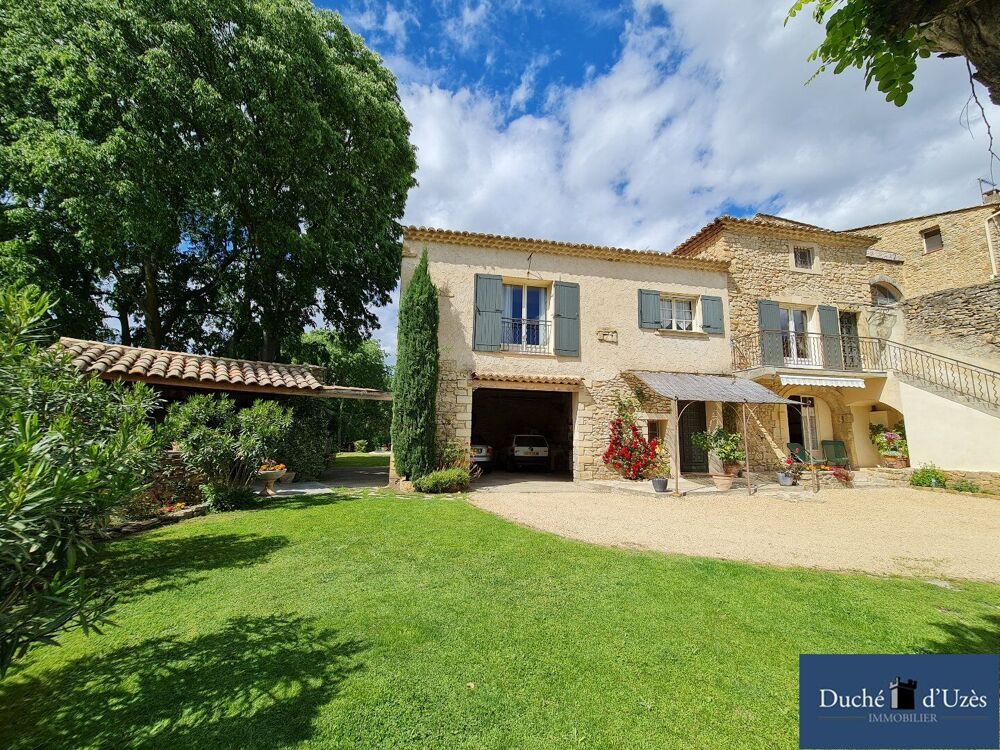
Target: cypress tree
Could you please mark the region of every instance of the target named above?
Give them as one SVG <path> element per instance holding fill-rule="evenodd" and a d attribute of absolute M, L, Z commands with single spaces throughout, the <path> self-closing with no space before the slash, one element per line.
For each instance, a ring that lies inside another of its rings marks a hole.
<path fill-rule="evenodd" d="M 429 276 L 426 247 L 400 303 L 396 365 L 393 397 L 392 446 L 397 473 L 412 480 L 434 470 L 436 421 L 436 394 L 438 382 L 438 336 L 439 314 L 437 290 Z"/>

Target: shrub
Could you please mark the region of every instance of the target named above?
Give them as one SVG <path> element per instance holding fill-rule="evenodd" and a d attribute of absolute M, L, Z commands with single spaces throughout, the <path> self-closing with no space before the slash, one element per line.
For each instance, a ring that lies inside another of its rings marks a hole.
<path fill-rule="evenodd" d="M 436 457 L 436 461 L 435 468 L 439 470 L 452 468 L 469 469 L 471 461 L 469 450 L 460 442 L 450 440 L 439 443 L 435 451 Z"/>
<path fill-rule="evenodd" d="M 437 470 L 418 478 L 413 482 L 415 489 L 421 492 L 432 493 L 460 492 L 468 489 L 470 482 L 470 471 L 466 468 L 452 468 L 448 469 Z"/>
<path fill-rule="evenodd" d="M 968 492 L 977 493 L 981 491 L 978 485 L 966 479 L 962 479 L 952 485 L 952 489 L 958 492 Z"/>
<path fill-rule="evenodd" d="M 256 400 L 250 408 L 237 410 L 235 403 L 226 396 L 206 395 L 195 395 L 185 401 L 171 405 L 167 418 L 167 430 L 177 446 L 185 463 L 205 477 L 205 485 L 213 488 L 209 493 L 213 498 L 225 495 L 224 490 L 237 490 L 248 487 L 256 477 L 259 467 L 276 453 L 285 440 L 292 424 L 291 410 L 275 401 Z"/>
<path fill-rule="evenodd" d="M 694 445 L 707 453 L 712 453 L 724 464 L 743 462 L 746 457 L 741 447 L 742 438 L 739 433 L 731 433 L 720 427 L 710 431 L 696 433 L 691 436 L 691 440 Z"/>
<path fill-rule="evenodd" d="M 50 642 L 60 632 L 79 625 L 88 630 L 104 621 L 111 599 L 84 579 L 82 561 L 92 551 L 91 536 L 145 487 L 160 452 L 150 417 L 157 402 L 152 390 L 141 384 L 109 383 L 79 374 L 66 357 L 43 348 L 42 326 L 51 301 L 35 288 L 0 288 L 0 674 L 37 643 Z"/>
<path fill-rule="evenodd" d="M 911 474 L 910 483 L 913 486 L 928 487 L 938 487 L 942 488 L 946 487 L 946 478 L 944 474 L 932 464 L 927 464 L 916 470 Z"/>
<path fill-rule="evenodd" d="M 327 456 L 333 452 L 333 436 L 331 430 L 333 410 L 327 400 L 302 397 L 292 399 L 292 426 L 279 447 L 275 449 L 275 457 L 285 463 L 288 469 L 296 473 L 297 479 L 308 480 L 318 479 L 325 468 Z"/>
<path fill-rule="evenodd" d="M 879 424 L 870 424 L 869 429 L 870 439 L 881 456 L 909 458 L 908 445 L 906 440 L 904 422 L 899 422 L 890 430 Z"/>
<path fill-rule="evenodd" d="M 259 497 L 250 486 L 229 486 L 206 484 L 201 487 L 201 493 L 204 501 L 208 503 L 211 509 L 218 512 L 243 509 L 253 504 Z"/>
<path fill-rule="evenodd" d="M 603 463 L 626 479 L 635 480 L 649 477 L 657 466 L 657 440 L 647 441 L 640 433 L 634 422 L 627 422 L 621 417 L 616 417 L 610 424 L 609 446 L 603 455 Z"/>
<path fill-rule="evenodd" d="M 353 444 L 354 449 L 356 452 L 365 453 L 369 452 L 369 444 L 367 440 L 361 439 L 359 440 L 355 440 Z"/>
<path fill-rule="evenodd" d="M 429 276 L 426 248 L 400 303 L 397 360 L 393 393 L 392 446 L 396 469 L 400 475 L 409 478 L 419 477 L 433 470 L 436 426 L 436 396 L 438 380 L 438 334 L 439 312 L 437 291 Z"/>

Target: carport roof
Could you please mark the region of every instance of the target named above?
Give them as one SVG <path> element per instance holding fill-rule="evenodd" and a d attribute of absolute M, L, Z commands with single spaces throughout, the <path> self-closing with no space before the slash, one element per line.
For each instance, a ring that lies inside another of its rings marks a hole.
<path fill-rule="evenodd" d="M 729 376 L 664 372 L 632 371 L 631 373 L 660 396 L 673 400 L 760 404 L 788 404 L 792 402 L 782 397 L 760 384 L 750 380 Z"/>
<path fill-rule="evenodd" d="M 474 372 L 470 375 L 473 380 L 481 381 L 523 383 L 562 385 L 572 385 L 577 386 L 583 383 L 583 378 L 571 376 L 553 376 L 522 374 L 478 372 Z"/>

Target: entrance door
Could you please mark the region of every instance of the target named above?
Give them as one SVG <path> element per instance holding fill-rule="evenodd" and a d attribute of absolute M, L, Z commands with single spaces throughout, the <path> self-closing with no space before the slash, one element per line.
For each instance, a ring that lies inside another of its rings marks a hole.
<path fill-rule="evenodd" d="M 708 457 L 706 453 L 691 442 L 691 435 L 706 431 L 706 414 L 704 402 L 697 402 L 679 401 L 678 406 L 680 415 L 679 424 L 680 459 L 680 468 L 682 472 L 691 473 L 708 473 Z"/>
<path fill-rule="evenodd" d="M 779 310 L 784 360 L 786 365 L 793 366 L 810 365 L 814 363 L 809 356 L 808 320 L 807 311 L 800 308 L 791 308 L 781 307 Z"/>
<path fill-rule="evenodd" d="M 787 405 L 787 418 L 789 430 L 789 442 L 802 444 L 812 457 L 816 457 L 819 445 L 815 405 L 813 398 L 804 396 L 790 396 L 789 399 L 799 403 Z"/>
<path fill-rule="evenodd" d="M 858 317 L 856 312 L 839 312 L 839 319 L 842 338 L 843 356 L 845 369 L 862 370 L 862 363 L 860 342 L 858 334 Z"/>

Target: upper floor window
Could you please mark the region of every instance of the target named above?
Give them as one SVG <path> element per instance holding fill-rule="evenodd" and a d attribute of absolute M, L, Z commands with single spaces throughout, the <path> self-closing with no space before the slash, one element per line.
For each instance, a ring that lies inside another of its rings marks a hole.
<path fill-rule="evenodd" d="M 661 297 L 660 302 L 661 328 L 666 330 L 687 331 L 692 331 L 694 327 L 694 319 L 695 301 L 692 299 Z"/>
<path fill-rule="evenodd" d="M 941 231 L 939 227 L 935 227 L 921 232 L 924 245 L 924 252 L 928 253 L 943 249 L 943 240 Z"/>
<path fill-rule="evenodd" d="M 872 284 L 871 289 L 872 301 L 875 306 L 888 306 L 896 304 L 899 301 L 899 297 L 895 290 L 884 284 Z"/>
<path fill-rule="evenodd" d="M 523 284 L 503 284 L 502 346 L 506 349 L 537 353 L 547 352 L 549 348 L 549 325 L 546 319 L 548 291 L 546 287 Z"/>
<path fill-rule="evenodd" d="M 815 263 L 815 251 L 813 247 L 809 246 L 793 246 L 793 264 L 796 269 L 805 270 L 813 270 Z"/>

